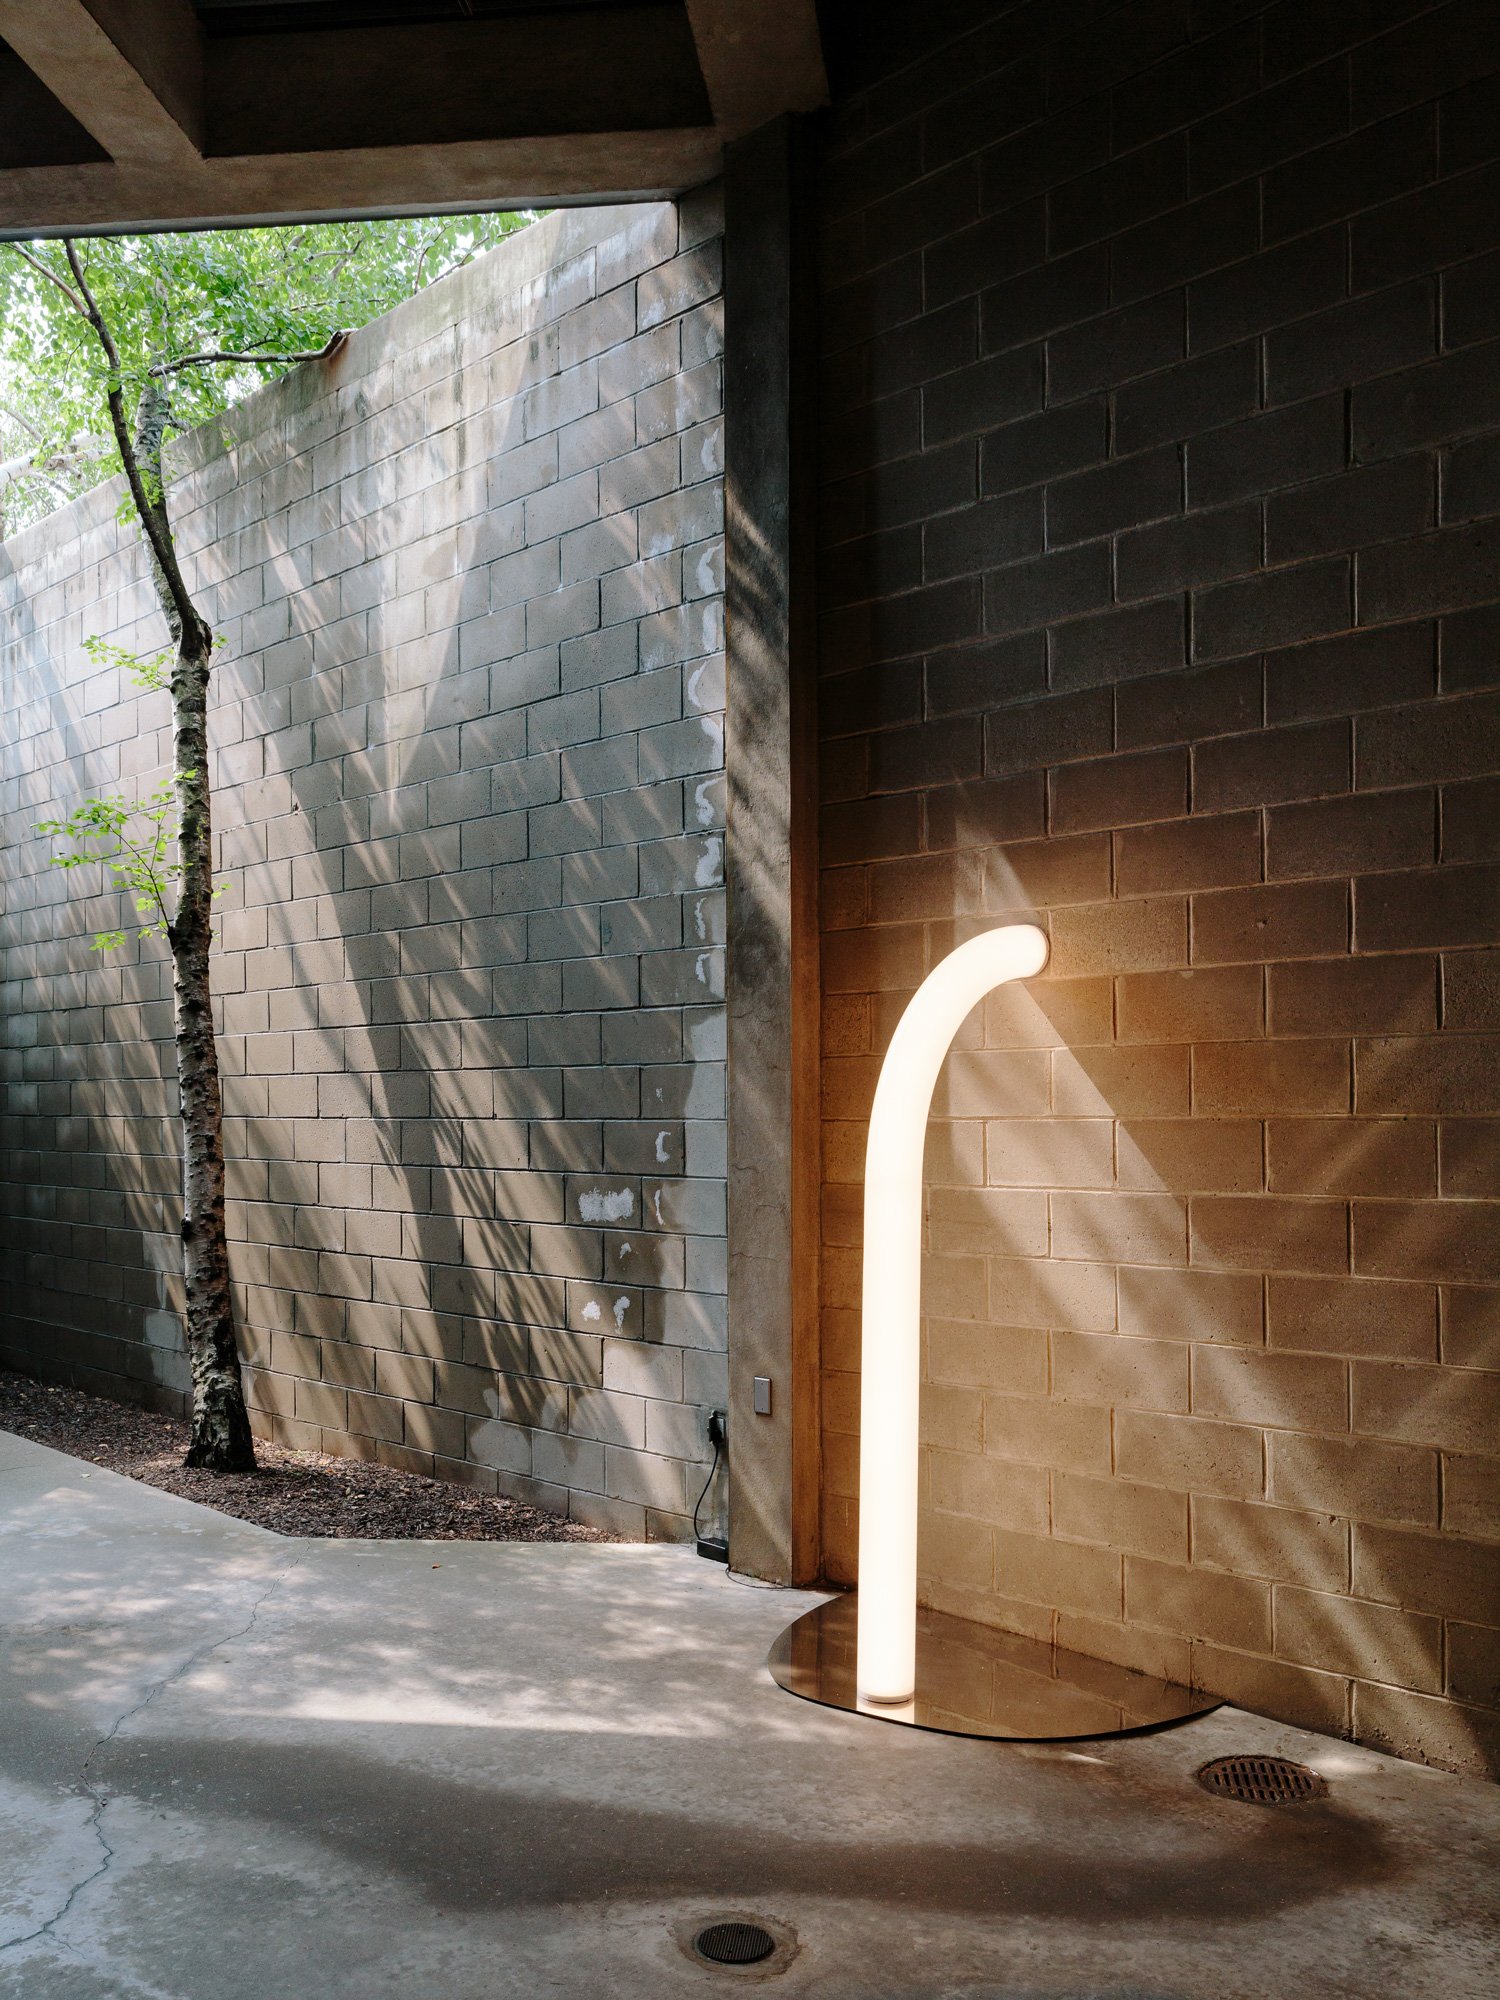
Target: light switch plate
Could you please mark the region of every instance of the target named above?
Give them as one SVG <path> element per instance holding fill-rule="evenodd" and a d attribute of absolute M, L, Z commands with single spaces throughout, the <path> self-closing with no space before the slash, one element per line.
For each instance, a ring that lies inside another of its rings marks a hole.
<path fill-rule="evenodd" d="M 765 1376 L 755 1376 L 753 1380 L 753 1408 L 756 1415 L 769 1416 L 772 1412 L 772 1379 Z"/>

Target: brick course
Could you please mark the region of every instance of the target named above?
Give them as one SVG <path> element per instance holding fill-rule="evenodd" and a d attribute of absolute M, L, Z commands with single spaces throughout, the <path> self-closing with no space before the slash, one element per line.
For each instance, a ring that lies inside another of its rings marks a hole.
<path fill-rule="evenodd" d="M 724 1402 L 723 757 L 720 218 L 712 189 L 675 205 L 556 214 L 354 336 L 332 379 L 307 369 L 262 392 L 228 421 L 233 440 L 190 438 L 171 497 L 188 568 L 225 640 L 211 720 L 224 914 L 214 982 L 221 1007 L 232 1256 L 254 1422 L 261 1435 L 470 1481 L 640 1536 L 684 1536 L 703 1473 L 704 1406 Z M 183 1390 L 168 988 L 160 945 L 93 956 L 87 933 L 115 920 L 115 897 L 51 870 L 32 825 L 89 791 L 152 784 L 167 758 L 166 703 L 85 666 L 84 637 L 155 649 L 160 627 L 136 537 L 116 523 L 109 488 L 16 538 L 0 554 L 3 643 L 3 1232 L 8 1288 L 0 1360 L 112 1393 L 179 1401 Z"/>
<path fill-rule="evenodd" d="M 1197 1679 L 1238 1701 L 1445 1764 L 1500 1767 L 1495 1699 L 1500 1265 L 1496 1260 L 1500 700 L 1498 141 L 1474 85 L 1500 58 L 1478 5 L 1199 10 L 1148 0 L 1091 14 L 1075 41 L 1023 11 L 952 5 L 915 68 L 896 8 L 852 10 L 824 177 L 823 669 L 826 1193 L 848 1223 L 827 1250 L 824 1536 L 830 1574 L 854 1577 L 858 1184 L 877 1062 L 907 996 L 936 959 L 983 924 L 1037 915 L 1053 936 L 1048 975 L 969 1022 L 939 1090 L 927 1155 L 932 1207 L 926 1395 L 944 1398 L 922 1518 L 922 1589 L 935 1604 Z M 987 1184 L 1006 1204 L 959 1209 Z"/>

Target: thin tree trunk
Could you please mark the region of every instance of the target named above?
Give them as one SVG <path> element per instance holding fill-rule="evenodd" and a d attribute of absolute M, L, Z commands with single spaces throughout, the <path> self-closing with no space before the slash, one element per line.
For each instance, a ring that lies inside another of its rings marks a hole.
<path fill-rule="evenodd" d="M 221 1472 L 252 1470 L 256 1460 L 239 1370 L 227 1248 L 221 1090 L 212 1009 L 210 957 L 212 926 L 211 802 L 207 738 L 208 650 L 184 634 L 172 680 L 175 715 L 174 774 L 179 816 L 179 904 L 170 932 L 174 974 L 174 1009 L 183 1153 L 183 1240 L 187 1344 L 193 1391 L 192 1430 L 186 1464 Z"/>
<path fill-rule="evenodd" d="M 192 1386 L 192 1423 L 186 1464 L 221 1473 L 254 1470 L 255 1457 L 239 1366 L 227 1246 L 221 1088 L 213 1018 L 210 956 L 213 904 L 211 787 L 207 733 L 207 698 L 214 636 L 185 591 L 166 505 L 162 456 L 169 401 L 163 384 L 152 380 L 141 395 L 136 432 L 126 460 L 133 493 L 150 507 L 150 520 L 143 515 L 157 596 L 178 650 L 170 685 L 174 707 L 174 783 L 178 808 L 178 904 L 167 934 L 173 957 L 174 1014 L 183 1156 L 183 1243 L 187 1346 Z"/>

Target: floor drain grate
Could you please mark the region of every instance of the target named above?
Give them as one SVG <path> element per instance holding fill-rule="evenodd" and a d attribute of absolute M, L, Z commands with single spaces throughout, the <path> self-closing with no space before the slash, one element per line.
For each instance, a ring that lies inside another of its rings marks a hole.
<path fill-rule="evenodd" d="M 694 1951 L 712 1964 L 737 1966 L 760 1963 L 776 1950 L 776 1939 L 760 1925 L 742 1921 L 715 1923 L 698 1932 L 693 1941 Z"/>
<path fill-rule="evenodd" d="M 1327 1796 L 1327 1783 L 1318 1773 L 1301 1764 L 1276 1756 L 1234 1755 L 1211 1761 L 1197 1773 L 1199 1784 L 1216 1796 L 1264 1806 L 1282 1806 Z"/>

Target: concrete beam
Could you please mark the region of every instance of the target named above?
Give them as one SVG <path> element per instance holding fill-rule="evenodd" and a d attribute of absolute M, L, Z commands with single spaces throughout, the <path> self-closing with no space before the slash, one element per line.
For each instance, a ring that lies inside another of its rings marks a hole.
<path fill-rule="evenodd" d="M 593 134 L 201 160 L 191 155 L 178 167 L 143 161 L 19 169 L 0 172 L 0 238 L 314 219 L 345 215 L 455 212 L 666 197 L 710 178 L 720 169 L 718 136 L 707 126 L 674 130 Z"/>
<path fill-rule="evenodd" d="M 0 36 L 117 163 L 173 171 L 193 162 L 201 149 L 203 122 L 203 51 L 196 17 L 186 0 L 46 0 L 0 0 Z"/>
<path fill-rule="evenodd" d="M 726 149 L 725 313 L 728 974 L 729 1560 L 737 1570 L 787 1583 L 810 1582 L 819 1574 L 818 1016 L 819 990 L 816 908 L 815 678 L 812 584 L 813 455 L 810 212 L 802 166 L 804 122 L 783 118 Z M 755 1377 L 770 1379 L 770 1413 L 756 1410 Z"/>
<path fill-rule="evenodd" d="M 336 152 L 368 147 L 447 144 L 549 135 L 665 131 L 705 126 L 714 122 L 688 23 L 679 10 L 637 5 L 598 9 L 542 11 L 340 29 L 285 29 L 208 36 L 205 47 L 207 152 L 217 157 Z"/>
<path fill-rule="evenodd" d="M 750 133 L 781 114 L 809 112 L 828 102 L 829 91 L 814 0 L 685 0 L 716 126 L 726 142 Z"/>
<path fill-rule="evenodd" d="M 57 164 L 59 150 L 39 144 L 34 164 L 0 170 L 0 236 L 305 219 L 317 216 L 650 198 L 676 193 L 719 172 L 724 143 L 778 116 L 826 102 L 827 90 L 813 0 L 688 0 L 688 16 L 642 7 L 332 31 L 204 36 L 186 0 L 0 0 L 0 38 L 110 159 Z"/>

